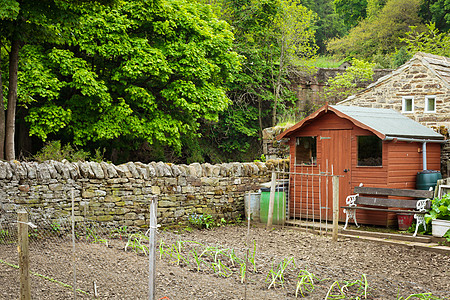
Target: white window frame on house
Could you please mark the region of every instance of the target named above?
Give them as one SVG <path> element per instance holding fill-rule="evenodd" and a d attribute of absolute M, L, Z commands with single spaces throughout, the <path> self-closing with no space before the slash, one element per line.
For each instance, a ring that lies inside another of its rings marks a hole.
<path fill-rule="evenodd" d="M 434 95 L 427 95 L 429 96 L 425 96 L 425 113 L 436 113 L 436 96 Z M 434 109 L 432 110 L 430 110 L 429 105 L 429 101 L 430 99 L 434 99 Z"/>
<path fill-rule="evenodd" d="M 412 96 L 403 96 L 402 99 L 402 113 L 414 113 L 414 97 Z M 406 110 L 406 102 L 407 100 L 411 100 L 411 110 Z"/>

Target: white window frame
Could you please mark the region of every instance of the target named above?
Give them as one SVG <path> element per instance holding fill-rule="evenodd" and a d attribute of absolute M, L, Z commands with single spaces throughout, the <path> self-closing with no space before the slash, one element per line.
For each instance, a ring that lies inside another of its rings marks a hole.
<path fill-rule="evenodd" d="M 434 95 L 429 95 L 425 96 L 425 113 L 436 113 L 436 96 Z M 429 102 L 429 99 L 434 99 L 434 110 L 430 110 L 428 106 Z"/>
<path fill-rule="evenodd" d="M 414 113 L 414 97 L 412 96 L 403 96 L 402 99 L 402 113 Z M 411 100 L 411 105 L 412 103 L 411 108 L 412 109 L 411 111 L 407 111 L 405 110 L 406 106 L 406 100 Z"/>

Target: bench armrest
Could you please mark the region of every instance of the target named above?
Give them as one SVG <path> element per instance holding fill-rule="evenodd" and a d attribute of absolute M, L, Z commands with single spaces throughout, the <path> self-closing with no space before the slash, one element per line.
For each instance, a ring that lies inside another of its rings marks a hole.
<path fill-rule="evenodd" d="M 416 210 L 421 212 L 425 212 L 427 211 L 426 206 L 427 208 L 427 203 L 431 200 L 429 199 L 421 199 L 423 200 L 418 200 L 416 204 Z"/>
<path fill-rule="evenodd" d="M 354 194 L 356 195 L 351 195 L 347 196 L 346 201 L 347 206 L 354 207 L 355 207 L 358 205 L 355 203 L 357 198 L 359 195 L 360 194 Z"/>

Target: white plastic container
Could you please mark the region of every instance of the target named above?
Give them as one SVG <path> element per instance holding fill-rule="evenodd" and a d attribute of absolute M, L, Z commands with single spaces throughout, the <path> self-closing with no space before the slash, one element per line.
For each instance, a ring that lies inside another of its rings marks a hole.
<path fill-rule="evenodd" d="M 259 222 L 260 220 L 260 201 L 261 193 L 252 193 L 248 194 L 247 192 L 244 197 L 245 216 L 247 221 L 248 216 L 248 214 L 250 211 L 250 217 L 252 221 Z M 249 210 L 249 206 L 250 206 L 250 210 Z"/>
<path fill-rule="evenodd" d="M 445 220 L 437 219 L 436 220 L 432 220 L 432 235 L 436 237 L 442 237 L 450 228 L 450 222 L 449 220 Z"/>

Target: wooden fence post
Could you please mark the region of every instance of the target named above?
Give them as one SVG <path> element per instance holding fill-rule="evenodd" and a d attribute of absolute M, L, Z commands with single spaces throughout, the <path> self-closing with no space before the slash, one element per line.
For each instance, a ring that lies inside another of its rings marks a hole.
<path fill-rule="evenodd" d="M 274 204 L 275 196 L 276 178 L 276 174 L 273 170 L 272 174 L 271 181 L 270 198 L 269 199 L 268 216 L 266 229 L 268 230 L 272 229 L 273 217 Z"/>
<path fill-rule="evenodd" d="M 155 280 L 156 274 L 155 269 L 156 265 L 155 260 L 155 233 L 157 226 L 157 197 L 151 199 L 150 206 L 150 216 L 149 239 L 149 250 L 148 248 L 149 254 L 149 300 L 155 300 Z"/>
<path fill-rule="evenodd" d="M 18 246 L 19 262 L 20 284 L 20 300 L 30 300 L 31 296 L 29 276 L 29 254 L 28 231 L 28 213 L 25 211 L 18 211 Z"/>
<path fill-rule="evenodd" d="M 333 197 L 333 221 L 332 240 L 337 242 L 338 238 L 338 232 L 339 212 L 339 177 L 335 175 L 332 177 Z"/>

